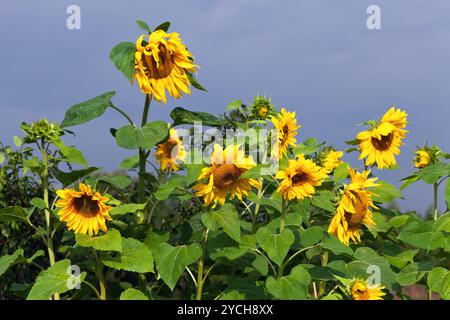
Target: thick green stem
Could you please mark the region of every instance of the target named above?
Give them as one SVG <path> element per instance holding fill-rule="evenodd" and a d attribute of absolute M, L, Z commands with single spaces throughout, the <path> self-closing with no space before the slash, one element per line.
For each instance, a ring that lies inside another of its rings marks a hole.
<path fill-rule="evenodd" d="M 260 207 L 260 206 L 259 202 L 255 204 L 255 207 L 254 212 L 251 218 L 252 218 L 252 233 L 256 233 L 257 229 L 257 219 Z M 262 187 L 258 188 L 258 192 L 257 194 L 258 200 L 260 200 L 262 196 L 263 180 L 264 179 L 260 179 L 261 186 Z"/>
<path fill-rule="evenodd" d="M 100 299 L 102 300 L 106 300 L 106 289 L 104 277 L 104 266 L 103 264 L 98 257 L 97 253 L 94 249 L 94 254 L 97 264 L 97 275 L 99 279 L 100 293 Z"/>
<path fill-rule="evenodd" d="M 43 199 L 46 207 L 44 211 L 46 223 L 46 243 L 49 259 L 50 266 L 54 265 L 56 261 L 54 252 L 51 225 L 50 205 L 49 200 L 49 188 L 48 165 L 48 155 L 47 155 L 44 141 L 42 141 L 41 150 L 43 166 L 43 170 L 41 182 L 42 182 L 43 195 Z M 59 300 L 60 298 L 59 293 L 54 293 L 54 300 Z"/>
<path fill-rule="evenodd" d="M 145 201 L 145 186 L 146 164 L 147 154 L 145 150 L 145 149 L 140 148 L 139 151 L 139 177 L 138 198 L 138 202 L 140 203 L 144 203 Z M 142 116 L 141 127 L 145 126 L 147 124 L 149 108 L 151 100 L 151 96 L 147 95 L 146 96 L 145 103 L 143 112 Z"/>
<path fill-rule="evenodd" d="M 286 214 L 286 203 L 285 199 L 282 199 L 282 204 L 280 220 L 279 230 L 280 234 L 284 231 L 285 226 Z"/>
<path fill-rule="evenodd" d="M 438 185 L 439 187 L 438 183 L 434 183 L 433 189 L 434 193 L 433 201 L 434 215 L 434 219 L 435 221 L 438 220 Z"/>
<path fill-rule="evenodd" d="M 196 300 L 201 300 L 202 298 L 202 294 L 204 282 L 206 277 L 203 276 L 204 264 L 205 257 L 206 255 L 206 249 L 208 237 L 209 229 L 206 229 L 204 233 L 204 237 L 203 250 L 202 255 L 198 262 L 197 279 L 197 281 Z"/>

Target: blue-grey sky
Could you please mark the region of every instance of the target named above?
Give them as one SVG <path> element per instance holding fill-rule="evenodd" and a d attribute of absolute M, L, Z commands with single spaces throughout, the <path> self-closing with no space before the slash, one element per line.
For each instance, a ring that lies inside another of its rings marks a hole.
<path fill-rule="evenodd" d="M 270 94 L 276 105 L 296 111 L 301 126 L 298 140 L 314 137 L 344 148 L 343 141 L 353 139 L 359 129 L 356 124 L 383 114 L 393 104 L 408 111 L 410 132 L 399 159 L 400 170 L 380 173 L 381 178 L 399 185 L 398 179 L 410 174 L 412 153 L 416 146 L 426 142 L 435 143 L 450 152 L 448 126 L 450 115 L 450 66 L 450 2 L 446 0 L 425 1 L 421 0 L 348 0 L 344 1 L 300 0 L 271 1 L 267 0 L 178 0 L 153 1 L 21 0 L 0 3 L 0 140 L 12 144 L 12 137 L 20 132 L 20 121 L 33 121 L 43 116 L 60 122 L 67 108 L 74 104 L 110 90 L 118 91 L 113 102 L 138 119 L 142 110 L 143 98 L 136 85 L 132 87 L 108 58 L 111 48 L 120 41 L 134 41 L 141 33 L 134 21 L 141 18 L 153 27 L 165 20 L 173 21 L 171 30 L 179 32 L 201 68 L 197 77 L 210 92 L 193 91 L 192 95 L 165 105 L 155 103 L 151 105 L 150 120 L 169 120 L 169 112 L 176 106 L 216 113 L 222 112 L 228 102 L 235 99 L 250 101 L 256 93 Z M 127 124 L 121 116 L 110 110 L 100 119 L 74 129 L 77 138 L 68 137 L 66 141 L 79 147 L 92 164 L 110 170 L 117 168 L 123 158 L 133 153 L 117 147 L 108 129 Z M 404 191 L 407 200 L 399 202 L 406 209 L 425 210 L 431 203 L 432 187 L 419 183 Z M 367 8 L 371 3 L 381 7 L 381 30 L 368 30 L 366 26 Z M 67 6 L 75 4 L 81 7 L 81 30 L 66 29 Z M 356 154 L 345 155 L 345 160 L 355 164 Z"/>

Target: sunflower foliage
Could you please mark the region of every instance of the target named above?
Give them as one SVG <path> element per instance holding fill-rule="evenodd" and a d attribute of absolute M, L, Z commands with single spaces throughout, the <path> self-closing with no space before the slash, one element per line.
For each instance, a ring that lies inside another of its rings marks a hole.
<path fill-rule="evenodd" d="M 115 90 L 70 106 L 60 124 L 43 118 L 31 124 L 22 123 L 23 137 L 13 138 L 17 149 L 0 146 L 0 222 L 2 246 L 0 261 L 0 294 L 4 297 L 22 299 L 119 299 L 123 300 L 176 299 L 305 299 L 317 300 L 450 299 L 449 243 L 450 170 L 449 155 L 437 146 L 422 145 L 411 158 L 411 174 L 403 179 L 400 191 L 391 183 L 377 178 L 379 171 L 398 169 L 397 158 L 403 145 L 408 142 L 407 113 L 393 106 L 378 120 L 365 121 L 367 129 L 355 134 L 355 139 L 347 141 L 349 148 L 345 150 L 307 136 L 295 112 L 277 107 L 270 97 L 257 94 L 252 101 L 232 100 L 220 115 L 181 107 L 171 108 L 169 123 L 152 118 L 152 110 L 191 93 L 192 88 L 207 92 L 196 78 L 199 66 L 177 32 L 169 32 L 170 23 L 166 22 L 153 28 L 140 19 L 136 23 L 142 31 L 136 42 L 121 42 L 109 53 L 113 64 L 143 96 L 142 120 L 137 122 L 113 102 Z M 99 118 L 107 111 L 119 112 L 124 119 L 109 130 L 118 147 L 131 152 L 114 174 L 106 174 L 98 167 L 89 165 L 80 149 L 65 144 L 64 137 L 84 124 Z M 431 216 L 394 209 L 393 201 L 403 198 L 402 189 L 415 187 L 417 183 L 429 184 L 433 192 Z M 241 134 L 251 130 L 258 139 L 242 139 Z M 422 289 L 423 297 L 412 294 Z"/>

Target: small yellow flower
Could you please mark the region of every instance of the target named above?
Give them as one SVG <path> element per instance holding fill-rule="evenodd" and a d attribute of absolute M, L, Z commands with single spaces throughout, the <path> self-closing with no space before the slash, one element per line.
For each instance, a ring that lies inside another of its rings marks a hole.
<path fill-rule="evenodd" d="M 258 179 L 242 178 L 242 174 L 257 165 L 251 156 L 246 157 L 243 149 L 236 145 L 231 145 L 224 149 L 219 145 L 215 143 L 213 152 L 211 156 L 211 166 L 205 167 L 198 178 L 199 183 L 194 188 L 196 195 L 204 198 L 205 205 L 210 205 L 212 202 L 214 208 L 217 204 L 224 205 L 227 195 L 230 194 L 230 200 L 237 196 L 241 201 L 243 196 L 247 196 L 252 187 L 261 188 L 261 183 Z M 205 184 L 201 180 L 206 180 Z"/>
<path fill-rule="evenodd" d="M 362 173 L 357 173 L 352 169 L 350 167 L 349 172 L 351 179 L 351 183 L 345 187 L 344 192 L 336 210 L 336 212 L 328 228 L 328 232 L 338 238 L 344 245 L 349 245 L 350 239 L 357 243 L 361 241 L 359 231 L 362 225 L 371 226 L 376 225 L 372 218 L 372 212 L 369 208 L 376 208 L 371 199 L 372 193 L 365 189 L 376 186 L 378 185 L 374 183 L 377 178 L 368 178 L 370 171 L 365 171 Z"/>
<path fill-rule="evenodd" d="M 378 285 L 369 285 L 366 280 L 360 279 L 355 279 L 351 285 L 351 290 L 352 296 L 354 300 L 384 300 L 381 298 L 387 294 L 382 290 L 386 287 Z"/>
<path fill-rule="evenodd" d="M 425 150 L 419 150 L 416 152 L 415 163 L 415 167 L 420 169 L 430 164 L 431 158 L 431 157 L 430 153 Z"/>
<path fill-rule="evenodd" d="M 167 141 L 157 146 L 156 154 L 156 158 L 160 165 L 161 170 L 166 171 L 173 171 L 175 172 L 180 170 L 180 162 L 185 160 L 186 156 L 186 151 L 180 139 L 176 130 L 172 128 L 169 130 L 170 136 Z"/>
<path fill-rule="evenodd" d="M 335 168 L 341 164 L 343 162 L 340 160 L 343 156 L 343 152 L 342 151 L 338 151 L 330 150 L 326 155 L 323 161 L 322 162 L 322 170 L 324 174 L 328 174 L 332 172 Z"/>
<path fill-rule="evenodd" d="M 296 112 L 287 112 L 285 108 L 282 108 L 281 112 L 277 116 L 272 117 L 272 122 L 274 126 L 277 131 L 278 136 L 278 140 L 275 144 L 273 152 L 273 156 L 280 159 L 282 155 L 287 153 L 288 146 L 294 147 L 296 143 L 296 139 L 297 131 L 301 126 L 297 125 Z"/>
<path fill-rule="evenodd" d="M 295 160 L 289 160 L 287 168 L 283 170 L 278 171 L 275 177 L 281 181 L 277 191 L 284 198 L 289 200 L 296 199 L 300 200 L 308 197 L 311 198 L 315 192 L 315 187 L 320 186 L 324 178 L 320 167 L 316 165 L 311 159 L 305 159 L 303 154 L 299 154 Z"/>
<path fill-rule="evenodd" d="M 98 192 L 94 192 L 90 186 L 80 183 L 79 186 L 80 192 L 73 189 L 61 189 L 56 191 L 57 194 L 61 199 L 56 202 L 56 206 L 62 209 L 57 212 L 61 221 L 66 222 L 69 230 L 72 230 L 76 233 L 96 235 L 100 229 L 104 232 L 107 232 L 106 220 L 112 220 L 109 214 L 109 211 L 112 207 L 106 205 L 108 198 L 103 196 Z"/>
<path fill-rule="evenodd" d="M 369 166 L 376 163 L 379 169 L 391 167 L 396 165 L 395 155 L 399 155 L 400 151 L 399 147 L 403 145 L 402 140 L 408 131 L 404 129 L 407 123 L 407 114 L 399 109 L 393 107 L 383 116 L 379 124 L 369 130 L 361 132 L 357 135 L 357 139 L 360 140 L 360 159 L 367 158 L 365 162 L 367 166 Z"/>
<path fill-rule="evenodd" d="M 190 82 L 187 75 L 188 72 L 195 72 L 198 67 L 193 62 L 193 56 L 185 47 L 178 33 L 167 33 L 162 30 L 153 31 L 149 36 L 142 34 L 136 42 L 135 63 L 135 72 L 134 76 L 137 81 L 142 92 L 153 96 L 155 100 L 167 103 L 166 90 L 175 99 L 181 97 L 182 93 L 190 94 Z"/>

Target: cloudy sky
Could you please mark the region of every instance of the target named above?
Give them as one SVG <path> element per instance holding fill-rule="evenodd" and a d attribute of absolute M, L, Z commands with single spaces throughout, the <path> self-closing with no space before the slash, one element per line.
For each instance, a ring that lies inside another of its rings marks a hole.
<path fill-rule="evenodd" d="M 398 180 L 411 173 L 411 158 L 416 145 L 435 143 L 450 152 L 448 125 L 450 117 L 450 69 L 448 61 L 450 54 L 450 2 L 446 0 L 425 1 L 421 0 L 348 0 L 344 1 L 298 0 L 271 1 L 267 0 L 215 0 L 116 1 L 96 0 L 49 1 L 51 0 L 3 1 L 0 7 L 0 112 L 0 139 L 5 143 L 12 143 L 12 137 L 20 132 L 20 121 L 33 121 L 43 116 L 60 122 L 67 108 L 74 104 L 110 90 L 116 90 L 115 103 L 138 120 L 144 100 L 136 86 L 131 86 L 108 59 L 109 51 L 117 42 L 134 40 L 141 34 L 134 21 L 141 18 L 153 27 L 165 20 L 173 21 L 171 30 L 179 32 L 201 67 L 198 78 L 210 92 L 194 91 L 192 95 L 165 105 L 155 103 L 151 105 L 150 119 L 169 120 L 169 111 L 177 106 L 220 113 L 231 99 L 250 101 L 256 93 L 270 94 L 276 105 L 296 111 L 300 123 L 299 140 L 314 137 L 344 148 L 343 141 L 353 139 L 359 129 L 356 124 L 383 114 L 392 105 L 408 110 L 410 135 L 399 159 L 401 170 L 378 173 L 382 178 L 399 185 Z M 133 153 L 117 147 L 109 132 L 109 127 L 119 127 L 127 123 L 111 109 L 101 119 L 75 128 L 76 138 L 67 138 L 67 143 L 78 145 L 92 164 L 110 170 L 117 168 L 122 159 Z M 425 210 L 431 203 L 432 187 L 419 183 L 404 192 L 407 200 L 400 202 L 403 208 Z M 366 27 L 367 7 L 373 3 L 381 7 L 381 30 L 370 30 Z M 81 30 L 66 29 L 67 7 L 73 3 L 81 7 Z M 356 165 L 355 154 L 350 154 L 344 159 Z"/>

